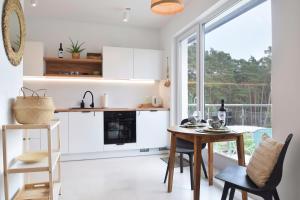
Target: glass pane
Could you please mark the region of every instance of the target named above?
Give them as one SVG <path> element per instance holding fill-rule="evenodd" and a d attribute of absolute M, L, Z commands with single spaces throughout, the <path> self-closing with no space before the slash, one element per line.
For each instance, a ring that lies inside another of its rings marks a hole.
<path fill-rule="evenodd" d="M 245 134 L 245 149 L 247 155 L 251 155 L 259 142 L 262 135 L 272 135 L 271 122 L 271 61 L 272 51 L 271 20 L 271 2 L 267 1 L 224 23 L 218 27 L 205 34 L 205 81 L 204 85 L 205 105 L 205 117 L 208 118 L 215 115 L 220 107 L 221 98 L 225 100 L 225 106 L 227 113 L 227 125 L 233 126 L 248 126 L 249 134 Z M 219 152 L 232 156 L 236 156 L 236 148 L 234 143 L 227 142 L 217 144 L 215 149 Z M 233 12 L 239 10 L 239 5 L 235 5 Z M 207 28 L 213 23 L 209 23 L 204 26 Z M 218 20 L 222 20 L 222 17 L 218 17 Z"/>
<path fill-rule="evenodd" d="M 192 115 L 193 113 L 197 108 L 197 94 L 196 90 L 197 84 L 196 85 L 197 73 L 196 60 L 196 56 L 197 50 L 196 52 L 197 45 L 196 34 L 193 34 L 188 37 L 180 42 L 181 65 L 182 75 L 181 80 L 182 78 L 182 118 L 186 118 Z"/>

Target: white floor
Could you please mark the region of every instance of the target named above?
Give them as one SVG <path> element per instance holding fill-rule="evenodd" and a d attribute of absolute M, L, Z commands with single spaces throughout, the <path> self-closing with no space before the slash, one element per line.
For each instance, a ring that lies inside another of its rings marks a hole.
<path fill-rule="evenodd" d="M 163 183 L 164 174 L 166 169 L 166 165 L 160 158 L 161 156 L 156 155 L 152 156 L 147 156 L 119 158 L 82 161 L 62 162 L 62 193 L 61 200 L 192 200 L 193 194 L 190 188 L 189 168 L 185 168 L 183 174 L 179 173 L 179 168 L 175 168 L 173 191 L 172 193 L 167 193 L 167 185 Z M 201 200 L 221 200 L 221 188 L 216 186 L 208 187 L 208 184 L 206 180 L 202 179 L 201 188 Z"/>

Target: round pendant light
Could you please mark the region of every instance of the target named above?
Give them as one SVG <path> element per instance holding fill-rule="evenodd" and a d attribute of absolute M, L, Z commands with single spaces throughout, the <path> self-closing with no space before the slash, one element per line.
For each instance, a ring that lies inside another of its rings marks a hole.
<path fill-rule="evenodd" d="M 183 11 L 184 9 L 184 5 L 183 0 L 151 0 L 151 10 L 155 13 L 163 15 L 170 15 L 178 13 Z"/>

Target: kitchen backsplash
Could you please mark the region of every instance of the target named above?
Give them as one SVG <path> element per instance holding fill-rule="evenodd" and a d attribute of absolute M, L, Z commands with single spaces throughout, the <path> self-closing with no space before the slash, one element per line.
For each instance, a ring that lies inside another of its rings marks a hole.
<path fill-rule="evenodd" d="M 145 97 L 154 96 L 159 96 L 159 82 L 151 83 L 124 83 L 88 82 L 66 82 L 36 81 L 24 81 L 24 86 L 30 88 L 34 89 L 38 89 L 43 88 L 48 89 L 47 95 L 54 98 L 55 106 L 58 108 L 66 108 L 79 106 L 82 99 L 85 91 L 89 90 L 93 92 L 95 101 L 95 107 L 101 107 L 101 97 L 104 93 L 108 94 L 108 107 L 125 108 L 129 107 L 130 108 L 135 107 L 144 101 Z M 86 96 L 86 101 L 88 105 L 91 100 L 91 96 Z"/>

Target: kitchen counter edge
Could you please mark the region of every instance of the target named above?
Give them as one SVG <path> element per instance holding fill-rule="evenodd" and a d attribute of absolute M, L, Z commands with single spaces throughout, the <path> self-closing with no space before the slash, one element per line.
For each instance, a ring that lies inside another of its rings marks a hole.
<path fill-rule="evenodd" d="M 66 112 L 97 112 L 114 111 L 168 111 L 171 109 L 167 108 L 89 108 L 83 109 L 61 108 L 57 108 L 59 109 L 55 109 L 55 113 Z"/>

